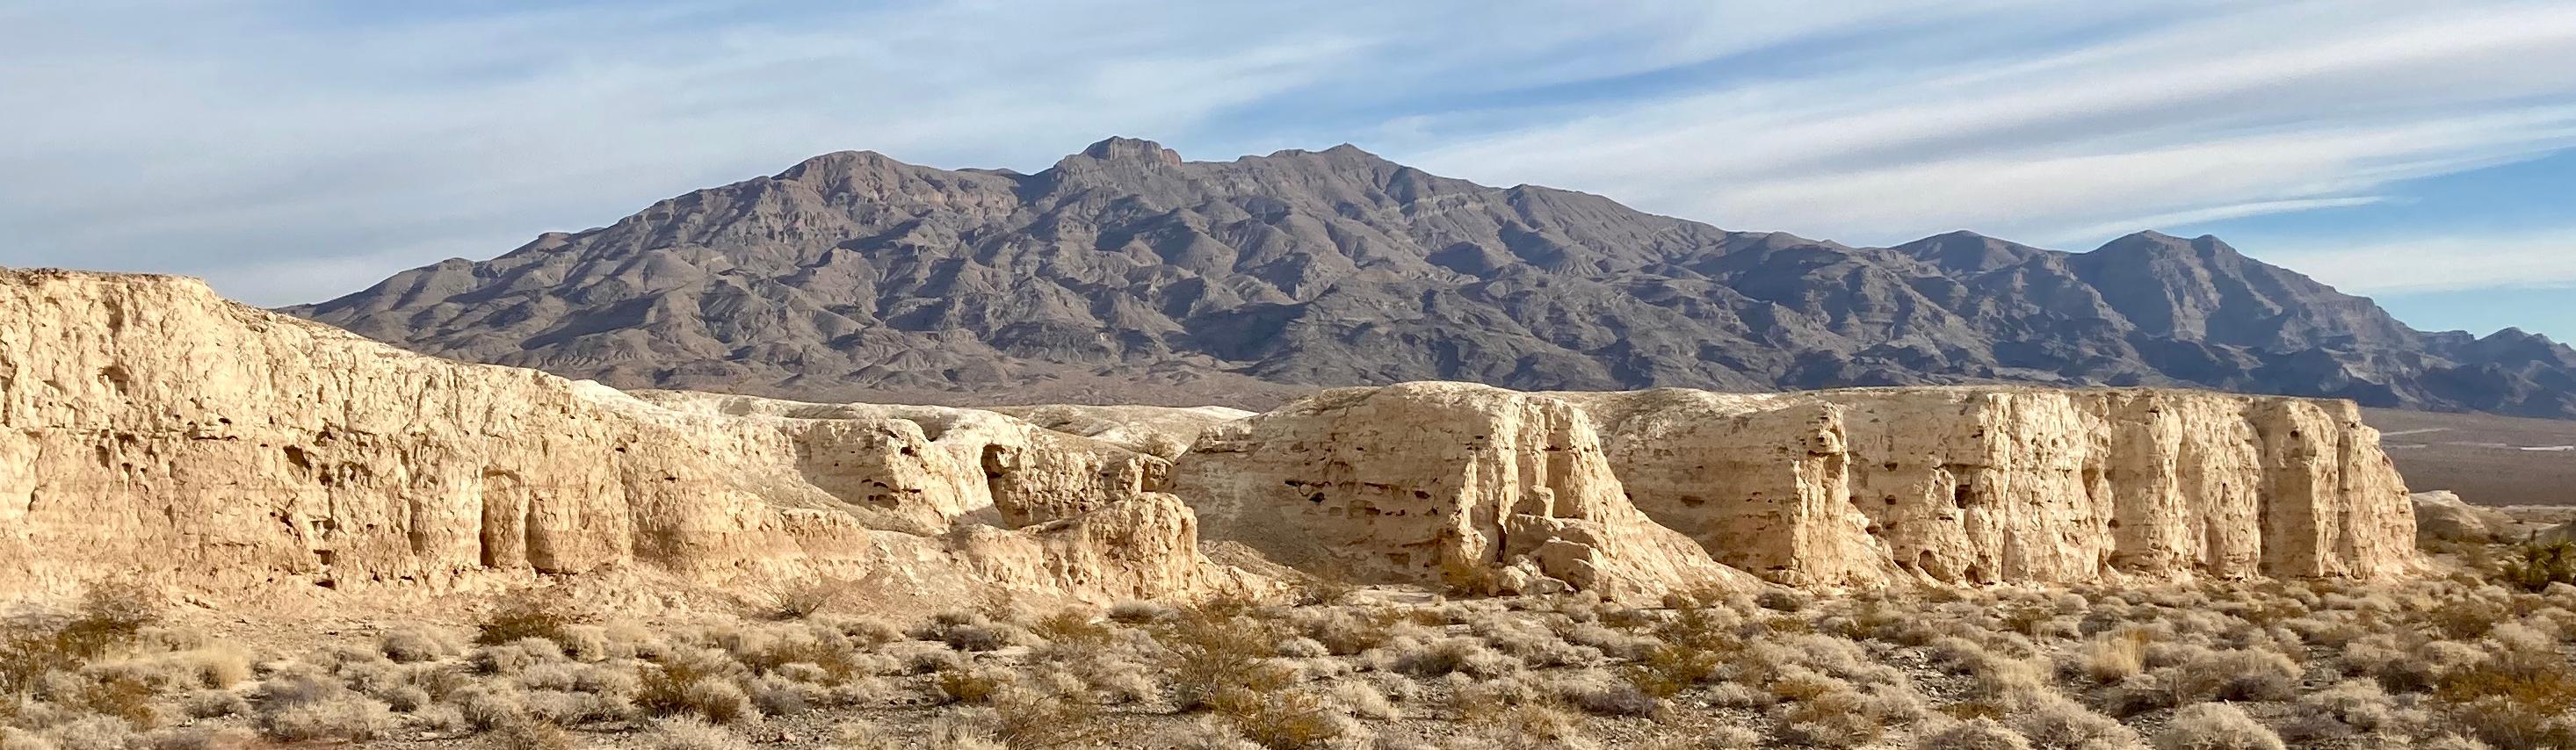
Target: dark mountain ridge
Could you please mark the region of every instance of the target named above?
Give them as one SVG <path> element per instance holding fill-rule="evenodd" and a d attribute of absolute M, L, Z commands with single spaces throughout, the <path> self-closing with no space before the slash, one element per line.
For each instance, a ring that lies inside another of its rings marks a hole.
<path fill-rule="evenodd" d="M 1853 247 L 1778 233 L 1738 232 L 1632 210 L 1600 196 L 1534 186 L 1488 187 L 1399 165 L 1350 146 L 1194 163 L 1152 142 L 1113 137 L 1037 173 L 922 168 L 866 151 L 823 154 L 778 174 L 669 198 L 612 225 L 573 234 L 550 233 L 492 261 L 451 260 L 398 274 L 362 292 L 288 311 L 434 355 L 538 368 L 626 387 L 703 388 L 822 400 L 1225 402 L 1260 406 L 1320 386 L 1451 378 L 1525 389 L 1612 389 L 1672 386 L 1749 390 L 1984 381 L 2203 387 L 2234 391 L 2351 398 L 2375 406 L 2576 418 L 2576 350 L 2514 329 L 2487 336 L 2416 332 L 2366 300 L 2243 255 L 2219 240 L 2142 232 L 2073 254 L 1958 231 L 1886 248 Z"/>

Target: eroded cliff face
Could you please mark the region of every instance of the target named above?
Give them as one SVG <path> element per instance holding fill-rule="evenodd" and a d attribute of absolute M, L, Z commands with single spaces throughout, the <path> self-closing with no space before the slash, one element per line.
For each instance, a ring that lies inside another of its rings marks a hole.
<path fill-rule="evenodd" d="M 546 574 L 598 573 L 643 567 L 689 582 L 721 584 L 833 577 L 1000 589 L 1100 601 L 1134 597 L 1188 597 L 1267 585 L 1199 556 L 1192 514 L 1176 497 L 1147 491 L 1167 465 L 1160 459 L 987 412 L 903 407 L 832 407 L 684 394 L 632 395 L 517 368 L 466 365 L 409 353 L 330 328 L 222 301 L 194 279 L 0 269 L 0 533 L 0 593 L 63 591 L 104 575 L 136 575 L 213 592 L 282 584 L 312 584 L 346 591 L 384 587 L 471 589 Z"/>
<path fill-rule="evenodd" d="M 1840 390 L 1793 394 L 1736 395 L 1677 390 L 1553 395 L 1581 406 L 1602 428 L 1606 456 L 1643 512 L 1691 535 L 1720 560 L 1790 583 L 1867 584 L 1911 578 L 1945 583 L 2082 582 L 2137 576 L 2385 577 L 2416 569 L 2413 518 L 2404 483 L 2350 402 L 2159 390 L 2046 390 L 2009 386 Z"/>
<path fill-rule="evenodd" d="M 688 392 L 625 392 L 525 370 L 441 361 L 220 299 L 193 279 L 0 269 L 0 595 L 62 593 L 101 577 L 134 575 L 212 596 L 258 590 L 405 593 L 489 590 L 552 575 L 729 591 L 824 577 L 852 580 L 883 601 L 974 599 L 1000 592 L 1091 601 L 1280 592 L 1286 583 L 1211 562 L 1198 551 L 1202 531 L 1316 575 L 1504 593 L 1586 590 L 1623 598 L 1777 583 L 1820 586 L 2088 582 L 2150 577 L 2390 577 L 2415 571 L 2414 521 L 2403 483 L 2350 403 L 2158 390 L 2052 390 L 2006 387 L 1913 388 L 1746 395 L 1672 389 L 1621 393 L 1525 393 L 1455 382 L 1330 390 L 1259 416 L 1219 409 L 1041 406 L 992 409 L 802 403 Z"/>
<path fill-rule="evenodd" d="M 1651 521 L 1627 501 L 1586 416 L 1563 400 L 1462 383 L 1415 383 L 1379 388 L 1335 389 L 1256 417 L 1213 427 L 1175 465 L 1172 488 L 1200 511 L 1209 537 L 1241 541 L 1284 563 L 1322 574 L 1367 582 L 1418 583 L 1499 593 L 1578 589 L 1625 597 L 1704 588 L 1741 588 L 1753 583 L 1747 575 L 1719 564 L 1689 539 Z"/>

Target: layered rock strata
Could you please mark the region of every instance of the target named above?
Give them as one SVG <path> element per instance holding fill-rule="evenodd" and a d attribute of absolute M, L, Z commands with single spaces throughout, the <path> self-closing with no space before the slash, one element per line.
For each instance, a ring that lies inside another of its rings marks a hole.
<path fill-rule="evenodd" d="M 724 584 L 831 577 L 1001 589 L 1100 601 L 1134 597 L 1188 597 L 1261 585 L 1198 554 L 1194 516 L 1176 497 L 1147 491 L 1167 466 L 1163 460 L 988 412 L 904 407 L 823 407 L 687 394 L 628 394 L 523 369 L 461 364 L 397 350 L 343 331 L 226 302 L 192 279 L 0 269 L 0 593 L 61 591 L 105 575 L 137 575 L 212 591 L 294 582 L 349 590 L 411 583 L 440 590 L 542 574 L 584 574 L 643 567 L 689 582 Z"/>
<path fill-rule="evenodd" d="M 2404 483 L 2351 402 L 2161 390 L 2053 390 L 2022 387 L 1941 387 L 1740 395 L 1677 390 L 1551 394 L 1583 408 L 1605 436 L 1604 456 L 1643 512 L 1694 537 L 1721 561 L 1790 583 L 1867 584 L 1896 578 L 1952 583 L 2079 582 L 2142 576 L 2383 577 L 2415 569 L 2413 516 Z"/>

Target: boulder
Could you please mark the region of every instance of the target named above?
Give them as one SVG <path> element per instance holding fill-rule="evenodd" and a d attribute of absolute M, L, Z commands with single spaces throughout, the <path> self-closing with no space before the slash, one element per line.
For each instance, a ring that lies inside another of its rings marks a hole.
<path fill-rule="evenodd" d="M 2470 505 L 2453 492 L 2445 490 L 2411 493 L 2410 498 L 2416 520 L 2417 541 L 2421 543 L 2446 542 L 2481 544 L 2495 541 L 2513 527 L 2513 520 L 2502 512 Z"/>

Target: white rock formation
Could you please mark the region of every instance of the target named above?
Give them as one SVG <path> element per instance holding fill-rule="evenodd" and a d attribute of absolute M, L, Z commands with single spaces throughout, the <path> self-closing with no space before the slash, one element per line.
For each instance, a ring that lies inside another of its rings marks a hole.
<path fill-rule="evenodd" d="M 1741 587 L 1753 583 L 1745 574 L 1717 564 L 1690 540 L 1649 520 L 1623 497 L 1596 435 L 1581 413 L 1562 400 L 1463 383 L 1415 383 L 1377 388 L 1335 389 L 1266 414 L 1212 428 L 1175 466 L 1171 490 L 1193 503 L 1210 538 L 1242 541 L 1276 560 L 1302 569 L 1367 582 L 1403 582 L 1511 592 L 1572 587 L 1622 596 L 1707 587 Z"/>
<path fill-rule="evenodd" d="M 2416 570 L 2416 519 L 2402 482 L 2349 402 L 2166 391 L 1959 387 L 1736 395 L 1684 390 L 1535 394 L 1453 382 L 1334 389 L 1260 416 L 1217 408 L 1031 406 L 990 409 L 799 403 L 698 393 L 620 391 L 525 370 L 450 362 L 396 350 L 335 329 L 226 302 L 192 279 L 0 269 L 0 595 L 65 592 L 100 576 L 139 575 L 210 596 L 284 587 L 343 595 L 490 589 L 552 575 L 738 589 L 828 576 L 863 582 L 870 596 L 958 599 L 998 591 L 1096 601 L 1278 591 L 1283 584 L 1204 557 L 1201 531 L 1315 574 L 1506 593 L 1583 589 L 1623 598 L 1772 581 L 1801 585 L 2114 581 L 2137 577 L 2386 577 Z"/>
<path fill-rule="evenodd" d="M 2056 390 L 1997 386 L 1844 390 L 1789 394 L 1735 395 L 1673 390 L 1552 395 L 1583 407 L 1605 434 L 1606 455 L 1642 511 L 1699 539 L 1719 560 L 1788 583 L 1865 585 L 1895 577 L 1957 583 L 2096 581 L 2131 576 L 2375 577 L 2415 571 L 2412 516 L 2402 480 L 2351 402 L 2141 389 Z"/>
<path fill-rule="evenodd" d="M 2502 512 L 2468 504 L 2454 492 L 2445 490 L 2412 493 L 2410 497 L 2417 525 L 2417 538 L 2420 543 L 2438 542 L 2485 543 L 2495 541 L 2514 527 L 2514 519 Z"/>
<path fill-rule="evenodd" d="M 1187 597 L 1265 585 L 1197 553 L 1194 516 L 1173 496 L 1145 491 L 1167 466 L 1163 460 L 982 411 L 909 407 L 830 407 L 689 394 L 629 394 L 526 370 L 455 363 L 401 351 L 328 327 L 223 301 L 194 279 L 0 269 L 0 593 L 62 591 L 99 576 L 136 574 L 209 592 L 294 582 L 338 588 L 470 588 L 545 574 L 583 574 L 647 566 L 687 582 L 745 584 L 826 576 L 933 587 L 981 586 L 1099 601 L 1133 597 Z"/>

